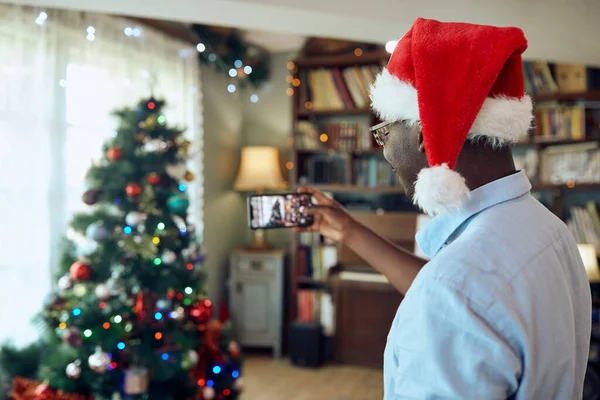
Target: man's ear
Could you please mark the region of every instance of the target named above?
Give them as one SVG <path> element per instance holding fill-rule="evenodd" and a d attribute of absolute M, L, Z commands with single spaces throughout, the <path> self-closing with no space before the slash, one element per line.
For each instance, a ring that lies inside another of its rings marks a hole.
<path fill-rule="evenodd" d="M 419 130 L 418 136 L 418 140 L 419 152 L 424 153 L 425 153 L 425 150 L 423 138 L 422 131 Z"/>

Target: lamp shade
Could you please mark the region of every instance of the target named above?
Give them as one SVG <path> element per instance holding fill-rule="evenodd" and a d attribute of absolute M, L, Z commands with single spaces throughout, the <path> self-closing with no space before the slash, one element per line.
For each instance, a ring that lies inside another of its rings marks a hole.
<path fill-rule="evenodd" d="M 590 282 L 600 282 L 600 273 L 596 251 L 594 246 L 590 244 L 577 244 L 578 248 Z"/>
<path fill-rule="evenodd" d="M 270 189 L 282 189 L 286 186 L 284 182 L 279 163 L 279 152 L 277 148 L 268 146 L 250 146 L 242 148 L 240 167 L 233 187 L 238 191 L 260 191 Z"/>

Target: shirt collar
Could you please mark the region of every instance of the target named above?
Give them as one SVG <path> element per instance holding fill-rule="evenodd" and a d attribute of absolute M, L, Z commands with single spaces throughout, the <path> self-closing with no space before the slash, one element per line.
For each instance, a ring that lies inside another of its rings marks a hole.
<path fill-rule="evenodd" d="M 460 209 L 434 217 L 426 226 L 417 233 L 416 240 L 420 248 L 429 258 L 433 258 L 441 249 L 452 235 L 471 217 L 486 209 L 521 196 L 529 192 L 532 186 L 523 170 L 516 173 L 491 182 L 472 191 L 463 203 Z"/>

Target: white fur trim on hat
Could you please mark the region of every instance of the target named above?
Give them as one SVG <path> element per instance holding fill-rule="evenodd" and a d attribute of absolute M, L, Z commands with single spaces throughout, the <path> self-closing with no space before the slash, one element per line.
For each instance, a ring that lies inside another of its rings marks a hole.
<path fill-rule="evenodd" d="M 491 139 L 492 144 L 497 145 L 516 142 L 525 137 L 530 129 L 533 118 L 533 106 L 531 98 L 525 94 L 521 99 L 505 97 L 487 98 L 484 102 L 469 132 L 469 137 L 485 136 Z M 377 77 L 370 90 L 371 106 L 381 120 L 386 121 L 398 121 L 403 120 L 411 124 L 417 123 L 420 119 L 418 105 L 418 95 L 414 86 L 390 74 L 386 67 Z"/>
<path fill-rule="evenodd" d="M 422 169 L 419 173 L 415 185 L 415 190 L 413 198 L 413 202 L 427 214 L 431 216 L 435 216 L 450 211 L 455 210 L 460 208 L 464 199 L 469 195 L 470 191 L 467 186 L 464 178 L 456 171 L 449 169 L 448 164 L 444 164 L 432 167 Z"/>

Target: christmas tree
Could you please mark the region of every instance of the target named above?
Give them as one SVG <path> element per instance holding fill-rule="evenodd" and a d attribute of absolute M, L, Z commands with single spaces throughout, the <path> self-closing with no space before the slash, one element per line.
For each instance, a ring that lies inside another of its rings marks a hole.
<path fill-rule="evenodd" d="M 237 399 L 242 387 L 239 345 L 228 339 L 228 319 L 226 309 L 221 310 L 218 321 L 213 318 L 213 303 L 203 295 L 204 253 L 196 241 L 194 226 L 187 221 L 188 200 L 186 183 L 196 178 L 185 166 L 191 144 L 183 135 L 182 130 L 169 127 L 163 114 L 164 102 L 152 98 L 140 102 L 136 107 L 116 111 L 120 123 L 113 137 L 106 142 L 102 159 L 90 168 L 87 175 L 89 189 L 83 195 L 83 201 L 90 206 L 90 212 L 77 215 L 72 220 L 55 290 L 48 297 L 38 319 L 47 330 L 40 342 L 21 352 L 5 346 L 0 357 L 5 373 L 16 375 L 25 370 L 36 376 L 15 377 L 11 396 L 15 399 L 215 399 Z M 34 367 L 18 364 L 35 363 Z"/>

